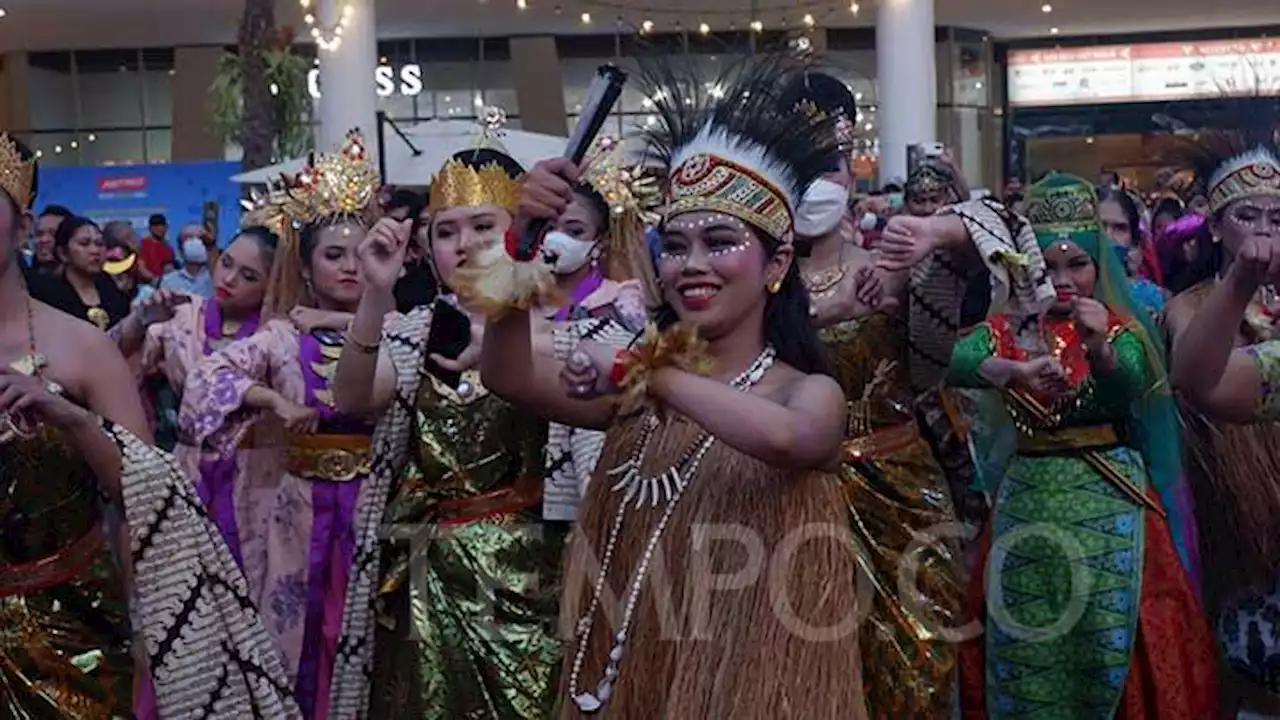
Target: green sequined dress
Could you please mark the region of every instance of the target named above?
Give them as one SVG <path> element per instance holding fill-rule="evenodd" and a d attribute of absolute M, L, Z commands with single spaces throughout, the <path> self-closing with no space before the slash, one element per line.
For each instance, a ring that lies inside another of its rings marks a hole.
<path fill-rule="evenodd" d="M 421 348 L 429 325 L 429 308 L 392 322 L 383 336 L 392 353 L 400 381 L 396 401 L 408 427 L 407 442 L 383 510 L 380 560 L 373 595 L 371 679 L 366 716 L 374 718 L 525 720 L 548 717 L 554 705 L 560 647 L 557 635 L 561 558 L 566 527 L 542 521 L 541 508 L 546 425 L 486 391 L 475 372 L 466 373 L 458 387 L 452 389 L 422 370 Z M 390 461 L 384 426 L 375 438 L 375 472 L 380 472 Z M 345 683 L 335 681 L 337 712 L 342 714 Z M 349 632 L 343 645 L 356 647 Z"/>

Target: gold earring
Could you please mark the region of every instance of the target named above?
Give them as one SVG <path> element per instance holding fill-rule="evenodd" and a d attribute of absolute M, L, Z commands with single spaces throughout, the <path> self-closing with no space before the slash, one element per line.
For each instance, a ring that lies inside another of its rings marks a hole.
<path fill-rule="evenodd" d="M 781 280 L 775 280 L 767 285 L 767 289 L 769 293 L 773 294 L 777 294 L 780 290 L 782 282 Z"/>

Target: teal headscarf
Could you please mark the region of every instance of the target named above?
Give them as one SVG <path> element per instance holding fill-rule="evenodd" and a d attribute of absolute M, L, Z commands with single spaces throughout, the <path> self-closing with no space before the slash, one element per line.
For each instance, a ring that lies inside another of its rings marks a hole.
<path fill-rule="evenodd" d="M 1179 420 L 1168 377 L 1162 338 L 1154 317 L 1135 302 L 1123 262 L 1102 230 L 1099 219 L 1097 194 L 1092 184 L 1076 176 L 1054 173 L 1032 186 L 1026 196 L 1027 215 L 1042 250 L 1056 242 L 1069 241 L 1077 245 L 1091 257 L 1098 271 L 1093 297 L 1103 303 L 1137 335 L 1146 348 L 1150 384 L 1131 409 L 1130 432 L 1135 446 L 1142 454 L 1152 481 L 1168 515 L 1168 524 L 1184 566 L 1197 579 L 1198 562 L 1193 512 L 1182 461 Z"/>

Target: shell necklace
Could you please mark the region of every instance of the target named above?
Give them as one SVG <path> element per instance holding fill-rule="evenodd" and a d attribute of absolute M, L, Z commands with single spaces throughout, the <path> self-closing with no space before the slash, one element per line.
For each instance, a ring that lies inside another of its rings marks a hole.
<path fill-rule="evenodd" d="M 641 470 L 660 422 L 652 410 L 644 420 L 644 427 L 629 459 L 606 473 L 607 478 L 617 480 L 610 490 L 623 496 L 615 515 L 590 603 L 585 612 L 578 620 L 575 629 L 578 645 L 569 680 L 569 692 L 574 702 L 583 713 L 596 713 L 608 703 L 620 672 L 620 664 L 625 654 L 628 634 L 654 551 L 684 491 L 695 476 L 702 460 L 715 442 L 715 437 L 704 431 L 672 465 L 656 475 L 643 475 Z M 594 614 L 598 608 L 629 505 L 656 507 L 665 501 L 665 510 L 645 545 L 643 554 L 628 589 L 621 624 L 614 636 L 603 676 L 592 692 L 579 690 L 579 680 L 591 633 Z M 737 390 L 746 392 L 756 385 L 774 363 L 776 351 L 768 344 L 751 365 L 729 383 Z"/>

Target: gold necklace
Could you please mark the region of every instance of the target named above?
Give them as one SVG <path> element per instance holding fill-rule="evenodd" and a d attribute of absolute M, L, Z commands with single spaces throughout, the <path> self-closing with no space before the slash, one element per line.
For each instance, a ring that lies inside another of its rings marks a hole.
<path fill-rule="evenodd" d="M 845 246 L 842 245 L 836 263 L 831 267 L 814 272 L 801 272 L 802 281 L 809 293 L 811 300 L 823 298 L 832 294 L 846 275 L 847 268 L 844 262 Z"/>

